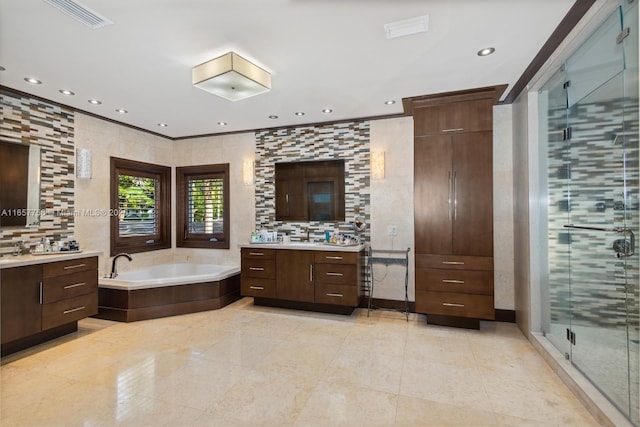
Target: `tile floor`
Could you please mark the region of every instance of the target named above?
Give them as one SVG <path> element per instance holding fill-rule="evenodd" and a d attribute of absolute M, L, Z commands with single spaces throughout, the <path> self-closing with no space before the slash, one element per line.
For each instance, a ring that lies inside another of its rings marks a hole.
<path fill-rule="evenodd" d="M 3 358 L 1 370 L 1 404 L 0 425 L 7 426 L 354 426 L 592 426 L 598 425 L 546 364 L 513 323 L 485 322 L 480 331 L 430 326 L 422 315 L 412 315 L 408 323 L 396 313 L 377 311 L 368 318 L 362 309 L 347 317 L 253 306 L 248 297 L 220 310 L 126 324 L 89 319 L 81 321 L 81 330 L 56 342 Z"/>

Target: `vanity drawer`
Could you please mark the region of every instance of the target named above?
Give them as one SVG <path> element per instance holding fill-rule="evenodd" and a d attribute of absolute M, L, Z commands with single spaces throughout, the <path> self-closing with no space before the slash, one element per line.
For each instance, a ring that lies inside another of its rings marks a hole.
<path fill-rule="evenodd" d="M 415 269 L 415 286 L 417 291 L 434 291 L 493 295 L 494 283 L 493 271 L 473 270 L 468 271 L 462 270 L 428 269 Z"/>
<path fill-rule="evenodd" d="M 271 279 L 275 279 L 276 273 L 275 263 L 273 260 L 263 259 L 250 259 L 242 261 L 241 265 L 241 273 L 243 277 L 250 277 Z"/>
<path fill-rule="evenodd" d="M 492 271 L 494 267 L 493 264 L 493 257 L 460 256 L 456 255 L 424 255 L 420 254 L 415 256 L 415 268 L 422 268 L 447 269 L 474 270 L 479 270 Z"/>
<path fill-rule="evenodd" d="M 98 257 L 86 257 L 88 258 L 83 258 L 47 263 L 43 264 L 43 278 L 51 277 L 76 273 L 81 271 L 98 270 Z"/>
<path fill-rule="evenodd" d="M 82 271 L 70 274 L 59 276 L 45 278 L 43 281 L 43 302 L 44 304 L 93 292 L 97 292 L 98 287 L 97 270 L 92 270 L 88 271 Z"/>
<path fill-rule="evenodd" d="M 484 319 L 488 319 L 493 320 L 495 314 L 493 296 L 457 293 L 425 291 L 416 291 L 415 304 L 416 312 L 427 314 L 427 323 L 429 314 Z"/>
<path fill-rule="evenodd" d="M 315 253 L 314 260 L 315 264 L 331 263 L 332 264 L 351 264 L 356 265 L 358 261 L 358 253 L 352 252 L 337 252 L 323 251 L 319 251 Z"/>
<path fill-rule="evenodd" d="M 315 303 L 333 304 L 337 305 L 354 306 L 354 307 L 359 305 L 359 304 L 356 286 L 328 284 L 320 284 L 316 283 L 315 288 Z"/>
<path fill-rule="evenodd" d="M 42 330 L 48 329 L 85 318 L 94 315 L 98 313 L 98 293 L 92 293 L 51 303 L 42 305 Z"/>
<path fill-rule="evenodd" d="M 254 259 L 271 260 L 275 260 L 275 250 L 271 249 L 253 248 L 241 248 L 241 257 L 244 259 Z"/>
<path fill-rule="evenodd" d="M 357 283 L 357 270 L 356 265 L 340 264 L 319 264 L 315 263 L 315 275 L 314 279 L 316 282 L 348 285 L 355 286 Z"/>
<path fill-rule="evenodd" d="M 274 279 L 263 279 L 248 277 L 241 277 L 241 295 L 244 296 L 259 297 L 272 298 L 276 298 L 276 283 Z"/>

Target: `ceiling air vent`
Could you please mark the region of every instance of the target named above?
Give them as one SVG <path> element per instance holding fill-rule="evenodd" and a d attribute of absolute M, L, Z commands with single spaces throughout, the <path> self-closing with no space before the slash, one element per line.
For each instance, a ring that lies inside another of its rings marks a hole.
<path fill-rule="evenodd" d="M 91 28 L 96 29 L 113 24 L 113 22 L 102 16 L 76 1 L 68 0 L 43 0 L 68 15 Z"/>
<path fill-rule="evenodd" d="M 429 14 L 415 17 L 384 24 L 385 33 L 387 39 L 392 39 L 398 37 L 406 36 L 428 31 L 429 21 Z"/>

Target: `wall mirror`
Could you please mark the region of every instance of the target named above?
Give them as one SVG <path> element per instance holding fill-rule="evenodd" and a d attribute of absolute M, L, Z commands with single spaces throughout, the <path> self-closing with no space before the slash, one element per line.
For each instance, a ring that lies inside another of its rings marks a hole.
<path fill-rule="evenodd" d="M 309 161 L 282 163 L 275 163 L 276 221 L 345 221 L 345 160 L 324 160 L 322 161 Z"/>
<path fill-rule="evenodd" d="M 41 150 L 39 146 L 31 144 L 24 144 L 0 141 L 0 227 L 37 227 L 40 223 L 40 184 Z"/>

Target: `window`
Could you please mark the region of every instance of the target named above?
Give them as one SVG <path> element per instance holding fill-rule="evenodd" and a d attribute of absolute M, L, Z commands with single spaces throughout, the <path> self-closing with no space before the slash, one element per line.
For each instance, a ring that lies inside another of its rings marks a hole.
<path fill-rule="evenodd" d="M 169 248 L 171 247 L 171 211 L 170 207 L 171 199 L 171 187 L 170 182 L 171 168 L 164 166 L 111 157 L 111 257 L 120 252 L 134 253 Z"/>
<path fill-rule="evenodd" d="M 178 192 L 177 213 L 177 247 L 209 248 L 228 249 L 230 245 L 229 220 L 229 164 L 218 164 L 216 165 L 205 165 L 176 168 L 176 176 Z"/>

